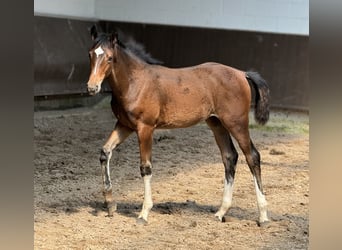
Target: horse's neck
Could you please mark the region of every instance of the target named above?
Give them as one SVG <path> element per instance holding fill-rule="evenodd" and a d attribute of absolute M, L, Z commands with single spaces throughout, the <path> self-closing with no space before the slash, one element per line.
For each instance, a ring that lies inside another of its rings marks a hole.
<path fill-rule="evenodd" d="M 111 80 L 110 82 L 113 93 L 115 93 L 121 96 L 125 96 L 128 92 L 129 86 L 132 82 L 132 79 L 134 79 L 133 75 L 137 73 L 138 71 L 143 70 L 146 65 L 143 61 L 134 56 L 120 48 L 117 48 L 117 55 L 116 62 L 112 70 Z"/>
<path fill-rule="evenodd" d="M 117 49 L 117 63 L 119 67 L 123 67 L 127 69 L 129 69 L 141 67 L 146 64 L 140 59 L 130 52 L 119 47 Z"/>

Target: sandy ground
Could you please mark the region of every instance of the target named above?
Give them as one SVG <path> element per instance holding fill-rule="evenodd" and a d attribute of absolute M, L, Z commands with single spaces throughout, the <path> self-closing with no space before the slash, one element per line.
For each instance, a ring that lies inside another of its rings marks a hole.
<path fill-rule="evenodd" d="M 224 171 L 219 152 L 211 132 L 204 122 L 190 128 L 171 130 L 159 130 L 154 134 L 152 191 L 154 203 L 147 225 L 137 225 L 136 221 L 143 199 L 143 185 L 139 169 L 139 153 L 136 136 L 132 136 L 116 149 L 111 162 L 111 171 L 114 188 L 114 196 L 118 204 L 118 209 L 113 217 L 107 217 L 102 207 L 103 201 L 101 190 L 101 172 L 99 162 L 99 152 L 113 128 L 115 120 L 109 108 L 105 105 L 89 109 L 85 108 L 62 111 L 52 111 L 38 112 L 34 113 L 34 188 L 34 249 L 216 249 L 307 249 L 309 228 L 308 214 L 309 196 L 309 120 L 308 114 L 272 112 L 270 121 L 266 127 L 256 126 L 251 118 L 251 137 L 262 156 L 262 175 L 264 188 L 269 205 L 269 216 L 272 221 L 266 226 L 261 228 L 257 226 L 258 213 L 253 180 L 240 149 L 233 196 L 233 204 L 228 213 L 229 222 L 221 223 L 215 219 L 214 214 L 220 205 L 223 189 Z"/>

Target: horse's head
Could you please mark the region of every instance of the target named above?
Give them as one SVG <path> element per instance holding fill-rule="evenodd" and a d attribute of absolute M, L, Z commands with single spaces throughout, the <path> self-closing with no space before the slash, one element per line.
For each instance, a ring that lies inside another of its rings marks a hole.
<path fill-rule="evenodd" d="M 114 55 L 114 47 L 117 39 L 116 35 L 110 34 L 111 35 L 105 34 L 98 34 L 95 25 L 91 29 L 91 36 L 94 43 L 89 51 L 90 67 L 90 74 L 89 79 L 87 85 L 88 91 L 90 95 L 95 95 L 100 91 L 103 80 L 109 76 L 111 72 Z"/>

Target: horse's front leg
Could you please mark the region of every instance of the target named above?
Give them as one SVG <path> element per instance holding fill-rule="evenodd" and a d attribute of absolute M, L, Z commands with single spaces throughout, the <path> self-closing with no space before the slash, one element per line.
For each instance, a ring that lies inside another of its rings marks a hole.
<path fill-rule="evenodd" d="M 112 151 L 130 135 L 133 131 L 129 128 L 122 125 L 121 123 L 117 122 L 114 129 L 111 134 L 109 138 L 103 147 L 101 151 L 100 160 L 102 172 L 103 184 L 103 193 L 105 200 L 105 204 L 108 209 L 108 216 L 113 216 L 113 213 L 116 209 L 116 205 L 113 198 L 112 189 L 112 185 L 110 176 L 110 172 L 109 163 L 112 155 Z"/>
<path fill-rule="evenodd" d="M 151 191 L 151 183 L 152 171 L 151 156 L 153 136 L 153 132 L 154 128 L 150 126 L 142 125 L 139 126 L 137 131 L 139 143 L 141 160 L 140 167 L 141 175 L 144 181 L 144 199 L 142 209 L 138 217 L 138 222 L 143 224 L 147 223 L 147 218 L 150 211 L 153 206 L 152 196 Z"/>

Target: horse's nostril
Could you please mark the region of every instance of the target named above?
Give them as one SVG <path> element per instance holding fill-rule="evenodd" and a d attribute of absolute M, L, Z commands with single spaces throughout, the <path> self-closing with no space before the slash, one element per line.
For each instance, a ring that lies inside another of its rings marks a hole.
<path fill-rule="evenodd" d="M 90 87 L 87 88 L 89 89 L 87 89 L 89 93 L 94 93 L 96 90 L 94 88 Z"/>
<path fill-rule="evenodd" d="M 95 86 L 88 86 L 87 89 L 89 94 L 92 95 L 97 94 L 95 93 L 99 92 L 100 88 L 101 87 L 97 85 Z"/>

